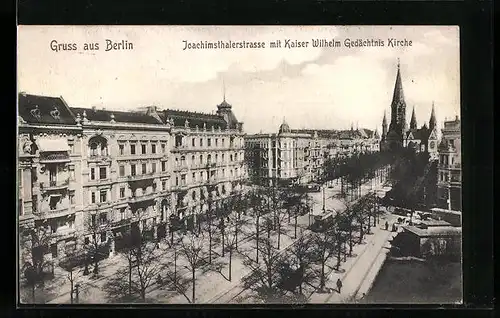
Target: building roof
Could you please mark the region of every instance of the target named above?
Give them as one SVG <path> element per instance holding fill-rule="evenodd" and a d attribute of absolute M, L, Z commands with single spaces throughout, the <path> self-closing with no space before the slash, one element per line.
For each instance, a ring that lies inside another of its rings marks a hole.
<path fill-rule="evenodd" d="M 280 126 L 279 129 L 279 134 L 290 133 L 291 133 L 291 130 L 288 124 L 284 119 L 283 122 Z"/>
<path fill-rule="evenodd" d="M 115 111 L 103 109 L 91 108 L 86 108 L 72 107 L 71 109 L 75 115 L 79 116 L 83 120 L 85 116 L 88 120 L 93 121 L 111 122 L 112 118 L 116 123 L 129 123 L 152 124 L 163 124 L 158 119 L 143 112 L 135 111 Z"/>
<path fill-rule="evenodd" d="M 221 115 L 176 110 L 167 109 L 159 112 L 160 118 L 166 123 L 172 120 L 174 127 L 185 127 L 187 120 L 188 128 L 194 128 L 198 127 L 200 129 L 206 128 L 211 130 L 213 125 L 214 129 L 219 128 L 223 130 L 227 128 L 227 123 Z"/>
<path fill-rule="evenodd" d="M 461 236 L 462 234 L 462 227 L 444 226 L 438 226 L 430 227 L 426 229 L 421 229 L 414 226 L 403 226 L 402 228 L 406 231 L 414 234 L 421 238 L 428 237 L 440 237 Z"/>
<path fill-rule="evenodd" d="M 412 129 L 408 130 L 405 134 L 405 138 L 409 138 L 410 134 L 412 135 L 414 140 L 427 140 L 429 136 L 429 129 L 424 126 L 418 129 Z"/>
<path fill-rule="evenodd" d="M 54 97 L 35 95 L 20 93 L 19 96 L 18 105 L 19 115 L 25 122 L 33 124 L 39 123 L 42 124 L 69 125 L 74 125 L 76 122 L 73 114 L 62 98 L 63 97 Z"/>

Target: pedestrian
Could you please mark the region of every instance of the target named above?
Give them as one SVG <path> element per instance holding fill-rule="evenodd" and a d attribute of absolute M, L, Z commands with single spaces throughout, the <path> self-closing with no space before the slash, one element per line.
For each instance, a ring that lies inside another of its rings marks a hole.
<path fill-rule="evenodd" d="M 337 283 L 336 283 L 339 294 L 341 293 L 342 283 L 340 279 L 340 277 L 337 281 Z"/>
<path fill-rule="evenodd" d="M 388 228 L 388 223 L 386 220 L 385 225 L 385 229 L 387 232 Z"/>

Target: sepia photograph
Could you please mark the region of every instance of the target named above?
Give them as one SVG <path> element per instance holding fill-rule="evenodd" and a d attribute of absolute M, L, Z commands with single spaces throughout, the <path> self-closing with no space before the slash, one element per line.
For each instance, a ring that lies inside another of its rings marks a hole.
<path fill-rule="evenodd" d="M 462 197 L 459 27 L 450 26 L 19 26 L 18 31 L 17 64 L 17 293 L 20 304 L 463 304 L 462 256 Z"/>

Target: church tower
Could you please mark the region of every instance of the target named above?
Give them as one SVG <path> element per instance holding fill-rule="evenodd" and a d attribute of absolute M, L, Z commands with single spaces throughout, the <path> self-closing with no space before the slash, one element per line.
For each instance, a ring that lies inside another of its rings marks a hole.
<path fill-rule="evenodd" d="M 430 115 L 429 125 L 429 129 L 432 131 L 435 127 L 436 129 L 436 119 L 435 112 L 434 101 L 432 104 L 431 117 Z"/>
<path fill-rule="evenodd" d="M 406 103 L 404 99 L 404 95 L 403 91 L 399 59 L 398 59 L 396 79 L 394 89 L 393 96 L 391 104 L 391 120 L 388 133 L 387 138 L 390 143 L 390 148 L 391 148 L 397 145 L 402 146 L 403 140 L 403 136 L 407 129 L 406 120 Z"/>
<path fill-rule="evenodd" d="M 413 109 L 410 122 L 410 129 L 412 130 L 417 129 L 417 124 L 415 112 L 415 107 L 413 107 Z"/>

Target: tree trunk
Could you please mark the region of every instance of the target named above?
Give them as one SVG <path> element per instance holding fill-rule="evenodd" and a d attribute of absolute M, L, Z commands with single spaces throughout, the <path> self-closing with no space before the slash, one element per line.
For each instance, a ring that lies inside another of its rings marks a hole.
<path fill-rule="evenodd" d="M 228 278 L 229 276 L 229 281 L 231 281 L 232 277 L 232 266 L 231 268 L 232 264 L 232 247 L 230 247 L 229 252 L 229 273 Z"/>
<path fill-rule="evenodd" d="M 294 217 L 295 221 L 294 228 L 294 239 L 298 238 L 297 237 L 297 225 L 298 221 L 298 217 L 297 213 Z"/>
<path fill-rule="evenodd" d="M 210 226 L 209 233 L 209 264 L 213 263 L 212 262 L 212 230 L 211 226 L 213 225 L 208 225 Z"/>
<path fill-rule="evenodd" d="M 143 286 L 141 286 L 141 298 L 143 302 L 146 302 L 146 288 Z"/>
<path fill-rule="evenodd" d="M 280 245 L 281 231 L 281 227 L 279 223 L 277 226 L 278 233 L 278 237 L 277 240 L 278 238 L 277 246 L 278 250 L 280 249 Z"/>
<path fill-rule="evenodd" d="M 128 294 L 130 298 L 132 294 L 132 265 L 130 261 L 129 262 L 129 271 L 128 275 L 129 273 L 128 282 Z"/>
<path fill-rule="evenodd" d="M 195 303 L 195 269 L 193 265 L 192 272 L 192 303 Z"/>
<path fill-rule="evenodd" d="M 70 301 L 72 305 L 74 302 L 74 288 L 72 270 L 70 273 Z"/>
<path fill-rule="evenodd" d="M 226 256 L 225 255 L 225 241 L 224 228 L 223 226 L 221 230 L 222 242 L 222 257 Z"/>
<path fill-rule="evenodd" d="M 31 285 L 32 289 L 31 287 L 32 299 L 33 303 L 36 303 L 36 297 L 35 293 L 36 289 L 36 285 L 33 281 L 32 287 Z"/>
<path fill-rule="evenodd" d="M 174 250 L 174 282 L 176 283 L 177 267 L 177 252 L 175 248 Z"/>
<path fill-rule="evenodd" d="M 353 246 L 352 228 L 352 225 L 350 226 L 349 237 L 349 257 L 351 257 L 352 256 Z"/>
<path fill-rule="evenodd" d="M 238 218 L 237 223 L 235 227 L 235 248 L 238 249 L 238 229 L 241 223 L 240 220 L 240 215 L 238 212 Z"/>
<path fill-rule="evenodd" d="M 323 259 L 321 268 L 320 283 L 320 287 L 322 290 L 325 286 L 325 266 L 326 260 Z"/>
<path fill-rule="evenodd" d="M 259 217 L 257 217 L 256 220 L 256 262 L 258 265 L 259 261 L 259 228 Z"/>
<path fill-rule="evenodd" d="M 363 228 L 363 224 L 361 221 L 360 226 L 360 233 L 359 244 L 361 244 L 363 239 L 364 233 Z"/>

